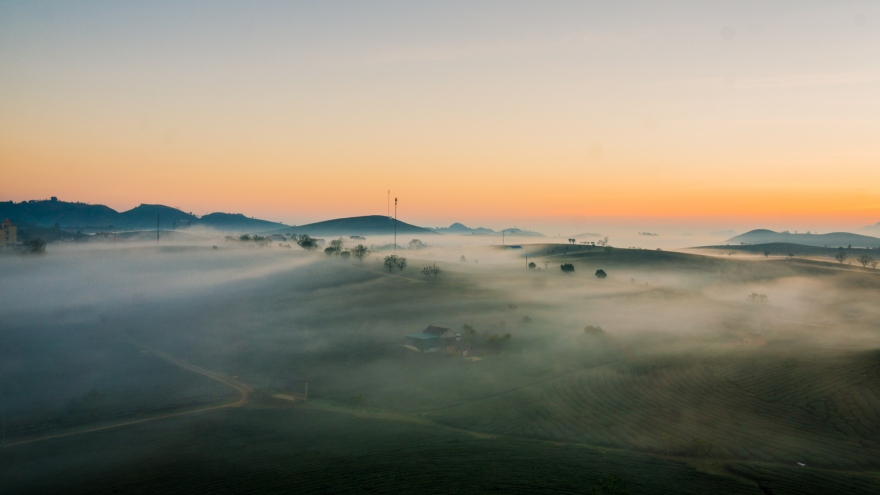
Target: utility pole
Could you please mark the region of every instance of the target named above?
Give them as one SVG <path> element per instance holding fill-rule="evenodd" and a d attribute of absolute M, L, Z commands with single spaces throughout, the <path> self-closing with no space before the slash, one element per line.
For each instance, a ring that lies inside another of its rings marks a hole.
<path fill-rule="evenodd" d="M 158 246 L 159 240 L 160 216 L 158 212 L 157 215 L 157 221 L 156 236 L 156 240 Z"/>
<path fill-rule="evenodd" d="M 397 208 L 398 198 L 395 198 L 395 205 L 394 226 L 394 252 L 396 255 L 396 246 L 397 224 Z"/>

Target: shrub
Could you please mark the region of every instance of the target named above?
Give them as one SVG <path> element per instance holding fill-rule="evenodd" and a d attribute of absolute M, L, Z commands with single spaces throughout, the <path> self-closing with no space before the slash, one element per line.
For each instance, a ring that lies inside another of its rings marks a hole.
<path fill-rule="evenodd" d="M 584 329 L 584 334 L 592 336 L 605 336 L 605 331 L 599 326 L 588 325 Z"/>
<path fill-rule="evenodd" d="M 575 270 L 574 266 L 570 263 L 565 263 L 560 266 L 562 272 L 567 273 L 571 273 L 575 271 Z"/>
<path fill-rule="evenodd" d="M 600 279 L 605 279 L 607 276 L 606 272 L 602 269 L 598 269 L 595 273 L 595 276 Z"/>
<path fill-rule="evenodd" d="M 535 269 L 537 265 L 533 262 L 531 262 L 528 264 L 528 268 L 531 269 Z"/>

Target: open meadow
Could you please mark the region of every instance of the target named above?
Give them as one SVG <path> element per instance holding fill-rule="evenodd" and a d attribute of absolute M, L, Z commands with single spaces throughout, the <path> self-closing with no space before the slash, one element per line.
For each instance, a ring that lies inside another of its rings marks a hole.
<path fill-rule="evenodd" d="M 518 248 L 462 243 L 396 252 L 409 260 L 406 269 L 388 271 L 380 260 L 391 252 L 370 253 L 363 261 L 276 247 L 261 248 L 240 243 L 155 245 L 134 243 L 58 247 L 39 257 L 0 257 L 6 310 L 0 325 L 0 410 L 4 425 L 0 478 L 5 493 L 174 492 L 194 491 L 346 493 L 354 488 L 378 492 L 475 493 L 493 489 L 519 493 L 880 493 L 880 304 L 880 271 L 802 259 L 758 259 L 654 250 L 604 249 L 564 244 L 520 244 Z M 451 329 L 460 338 L 439 352 L 418 353 L 403 344 L 430 325 Z M 436 263 L 439 274 L 420 273 Z"/>

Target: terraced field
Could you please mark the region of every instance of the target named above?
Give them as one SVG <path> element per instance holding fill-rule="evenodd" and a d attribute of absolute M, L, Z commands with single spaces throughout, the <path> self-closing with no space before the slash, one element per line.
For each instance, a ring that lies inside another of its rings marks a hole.
<path fill-rule="evenodd" d="M 877 469 L 880 464 L 880 354 L 875 352 L 852 355 L 780 357 L 778 353 L 761 351 L 706 358 L 645 359 L 584 370 L 549 382 L 430 414 L 437 422 L 493 434 L 576 442 L 672 455 L 776 462 L 793 465 L 797 462 L 837 469 Z"/>

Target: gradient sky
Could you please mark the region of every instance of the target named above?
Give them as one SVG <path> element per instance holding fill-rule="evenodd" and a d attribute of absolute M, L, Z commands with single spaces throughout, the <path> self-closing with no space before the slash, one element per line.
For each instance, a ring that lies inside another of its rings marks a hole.
<path fill-rule="evenodd" d="M 295 224 L 341 216 L 385 213 L 387 189 L 400 198 L 402 220 L 429 226 L 461 222 L 497 227 L 574 228 L 596 224 L 701 225 L 713 228 L 853 229 L 880 221 L 880 1 L 799 1 L 555 2 L 118 2 L 0 2 L 0 200 L 57 197 L 127 209 L 142 203 L 163 203 L 198 213 L 229 211 Z"/>

